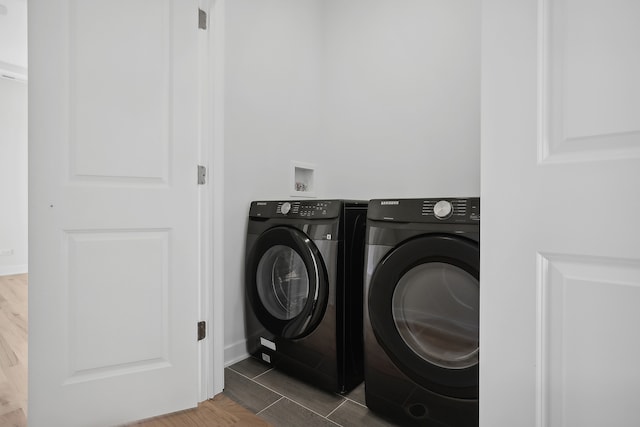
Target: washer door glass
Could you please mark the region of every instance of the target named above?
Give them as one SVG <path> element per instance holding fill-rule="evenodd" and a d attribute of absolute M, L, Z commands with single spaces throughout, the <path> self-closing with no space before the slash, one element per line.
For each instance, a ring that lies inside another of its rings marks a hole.
<path fill-rule="evenodd" d="M 428 362 L 444 368 L 462 369 L 478 364 L 479 327 L 479 283 L 477 279 L 459 267 L 450 264 L 438 262 L 427 262 L 411 269 L 400 278 L 393 293 L 392 304 L 392 313 L 395 325 L 402 339 L 415 353 Z"/>
<path fill-rule="evenodd" d="M 310 285 L 308 272 L 303 260 L 295 250 L 285 245 L 275 245 L 266 251 L 258 263 L 256 274 L 258 292 L 261 303 L 271 315 L 280 320 L 291 320 L 302 312 L 309 297 Z"/>

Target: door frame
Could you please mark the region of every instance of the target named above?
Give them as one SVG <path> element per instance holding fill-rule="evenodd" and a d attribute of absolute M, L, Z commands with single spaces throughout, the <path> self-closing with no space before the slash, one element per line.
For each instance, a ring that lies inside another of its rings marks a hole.
<path fill-rule="evenodd" d="M 224 190 L 224 38 L 225 0 L 199 0 L 199 7 L 207 13 L 207 30 L 200 33 L 201 59 L 199 77 L 202 90 L 200 118 L 201 135 L 200 162 L 207 167 L 206 185 L 202 186 L 200 196 L 200 227 L 201 231 L 200 252 L 200 272 L 199 318 L 208 324 L 206 339 L 202 340 L 199 347 L 200 381 L 200 402 L 209 399 L 222 391 L 224 387 L 224 228 L 223 220 Z"/>

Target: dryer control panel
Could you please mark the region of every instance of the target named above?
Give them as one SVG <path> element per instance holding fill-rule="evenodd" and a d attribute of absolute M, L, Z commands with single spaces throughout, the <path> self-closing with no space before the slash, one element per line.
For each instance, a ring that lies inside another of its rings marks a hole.
<path fill-rule="evenodd" d="M 339 217 L 342 206 L 342 201 L 338 200 L 307 200 L 301 201 L 291 200 L 289 201 L 255 201 L 251 203 L 250 213 L 250 217 L 269 218 L 287 218 L 310 219 L 326 219 Z"/>
<path fill-rule="evenodd" d="M 369 219 L 381 221 L 406 222 L 453 223 L 472 223 L 477 224 L 480 220 L 480 198 L 431 198 L 427 199 L 406 199 L 370 200 L 368 214 Z"/>

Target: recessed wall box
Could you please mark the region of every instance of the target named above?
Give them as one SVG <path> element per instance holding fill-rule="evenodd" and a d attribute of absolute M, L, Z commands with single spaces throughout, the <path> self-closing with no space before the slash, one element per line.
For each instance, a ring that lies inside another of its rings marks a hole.
<path fill-rule="evenodd" d="M 315 171 L 315 165 L 307 163 L 292 161 L 291 166 L 290 194 L 293 196 L 304 197 L 315 197 L 314 175 Z"/>

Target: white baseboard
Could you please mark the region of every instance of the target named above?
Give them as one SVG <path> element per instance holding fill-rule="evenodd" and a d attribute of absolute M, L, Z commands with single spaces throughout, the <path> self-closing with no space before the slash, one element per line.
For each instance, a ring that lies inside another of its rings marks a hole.
<path fill-rule="evenodd" d="M 241 340 L 237 342 L 230 345 L 225 346 L 224 353 L 224 366 L 227 367 L 248 357 L 247 347 L 246 340 Z"/>
<path fill-rule="evenodd" d="M 28 264 L 23 264 L 25 265 L 16 265 L 0 266 L 0 276 L 15 275 L 20 274 L 24 274 L 28 272 Z"/>

